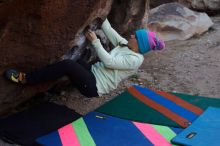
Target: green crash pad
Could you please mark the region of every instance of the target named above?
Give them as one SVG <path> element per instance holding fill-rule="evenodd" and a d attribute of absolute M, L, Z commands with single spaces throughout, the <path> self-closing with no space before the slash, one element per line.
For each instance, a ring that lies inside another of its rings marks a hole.
<path fill-rule="evenodd" d="M 177 124 L 177 123 L 161 113 L 149 106 L 144 103 L 134 96 L 135 95 L 128 90 L 124 92 L 107 103 L 95 110 L 98 112 L 116 117 L 124 119 L 126 119 L 139 122 L 144 122 L 153 124 L 169 126 L 176 127 L 184 127 Z M 202 110 L 206 110 L 209 106 L 216 107 L 220 107 L 220 100 L 218 99 L 205 97 L 188 95 L 187 94 L 175 93 L 168 93 L 174 95 L 178 98 L 201 109 Z"/>

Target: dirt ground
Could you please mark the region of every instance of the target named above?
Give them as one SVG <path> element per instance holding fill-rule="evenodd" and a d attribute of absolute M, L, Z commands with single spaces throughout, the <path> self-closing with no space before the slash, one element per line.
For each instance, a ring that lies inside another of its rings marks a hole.
<path fill-rule="evenodd" d="M 145 60 L 141 68 L 136 75 L 121 83 L 117 89 L 109 94 L 100 97 L 88 99 L 79 94 L 77 90 L 70 88 L 61 90 L 59 95 L 50 99 L 50 100 L 60 104 L 63 104 L 69 107 L 82 114 L 85 114 L 95 109 L 106 102 L 110 100 L 122 92 L 128 87 L 134 84 L 138 84 L 142 86 L 153 88 L 161 89 L 166 91 L 175 92 L 185 93 L 193 95 L 205 96 L 210 97 L 216 98 L 220 98 L 220 16 L 212 17 L 214 25 L 209 31 L 200 36 L 197 36 L 185 41 L 174 41 L 166 42 L 166 49 L 160 52 L 151 52 L 145 55 Z M 4 143 L 0 141 L 0 146 L 10 146 Z"/>

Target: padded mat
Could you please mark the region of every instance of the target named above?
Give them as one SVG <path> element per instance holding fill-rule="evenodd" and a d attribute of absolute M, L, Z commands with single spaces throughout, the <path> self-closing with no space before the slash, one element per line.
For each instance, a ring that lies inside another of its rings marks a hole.
<path fill-rule="evenodd" d="M 220 141 L 219 137 L 220 133 L 220 108 L 209 107 L 206 111 L 193 122 L 189 127 L 185 129 L 172 140 L 172 142 L 183 145 L 198 146 L 218 146 L 220 145 Z"/>
<path fill-rule="evenodd" d="M 204 97 L 187 95 L 185 94 L 172 93 L 168 93 L 163 91 L 149 89 L 138 86 L 133 86 L 129 88 L 129 89 L 97 109 L 96 111 L 102 113 L 117 117 L 134 121 L 143 122 L 174 127 L 181 127 L 186 128 L 206 109 L 210 106 L 216 107 L 220 107 L 220 100 L 218 99 Z"/>
<path fill-rule="evenodd" d="M 90 113 L 79 119 L 57 130 L 42 137 L 39 137 L 36 141 L 40 144 L 46 146 L 89 146 L 144 146 L 142 145 L 149 146 L 157 145 L 164 146 L 171 146 L 170 140 L 178 133 L 183 130 L 179 128 L 174 128 L 163 126 L 155 125 L 144 123 L 130 121 L 117 118 L 103 114 L 95 112 L 90 112 Z"/>
<path fill-rule="evenodd" d="M 41 136 L 58 128 L 65 125 L 70 122 L 79 118 L 82 116 L 72 110 L 67 108 L 67 107 L 48 102 L 31 108 L 15 114 L 8 117 L 0 120 L 0 138 L 11 143 L 14 143 L 26 146 L 29 146 L 34 145 L 34 141 L 37 137 Z"/>

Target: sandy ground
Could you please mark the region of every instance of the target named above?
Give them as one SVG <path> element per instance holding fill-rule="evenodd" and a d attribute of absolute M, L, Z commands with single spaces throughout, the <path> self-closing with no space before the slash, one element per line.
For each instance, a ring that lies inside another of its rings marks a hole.
<path fill-rule="evenodd" d="M 185 41 L 171 41 L 166 43 L 166 49 L 160 52 L 151 52 L 145 55 L 145 60 L 141 68 L 136 75 L 121 83 L 117 89 L 109 94 L 99 97 L 90 99 L 86 98 L 79 94 L 79 92 L 71 87 L 67 89 L 63 89 L 59 91 L 57 96 L 50 98 L 50 100 L 60 104 L 63 104 L 73 109 L 82 114 L 85 114 L 95 109 L 106 102 L 110 100 L 130 86 L 134 84 L 138 84 L 142 86 L 153 88 L 161 89 L 167 91 L 185 93 L 189 94 L 194 95 L 206 96 L 216 98 L 220 97 L 220 16 L 216 17 L 212 17 L 214 24 L 212 29 L 201 36 L 197 36 Z M 1 141 L 0 141 L 0 146 L 11 146 Z"/>

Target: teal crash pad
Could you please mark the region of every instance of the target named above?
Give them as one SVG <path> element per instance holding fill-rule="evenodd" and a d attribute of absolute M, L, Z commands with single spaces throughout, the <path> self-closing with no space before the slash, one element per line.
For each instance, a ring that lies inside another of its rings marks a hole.
<path fill-rule="evenodd" d="M 190 146 L 219 146 L 220 144 L 220 137 L 219 139 L 220 131 L 220 108 L 210 107 L 207 110 L 195 120 L 189 127 L 182 131 L 182 132 L 172 139 L 172 142 L 178 144 Z"/>

